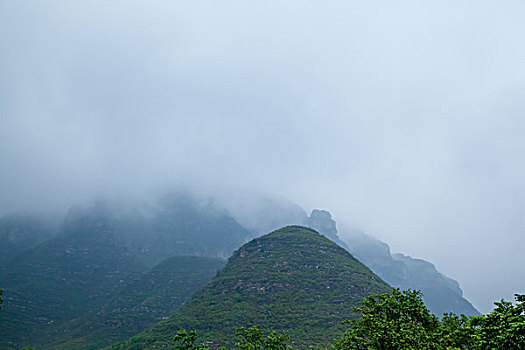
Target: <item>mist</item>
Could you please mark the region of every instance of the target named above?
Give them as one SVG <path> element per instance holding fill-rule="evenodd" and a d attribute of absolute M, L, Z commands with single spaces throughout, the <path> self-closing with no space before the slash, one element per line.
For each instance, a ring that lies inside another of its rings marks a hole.
<path fill-rule="evenodd" d="M 203 191 L 250 191 L 284 196 L 308 210 L 321 207 L 330 210 L 337 221 L 361 229 L 390 244 L 392 250 L 431 261 L 442 272 L 459 281 L 467 297 L 482 313 L 490 310 L 494 301 L 525 292 L 523 269 L 525 265 L 525 140 L 525 29 L 523 1 L 367 1 L 298 1 L 253 3 L 242 1 L 212 1 L 172 2 L 165 1 L 13 2 L 0 2 L 0 214 L 20 210 L 65 210 L 71 204 L 98 196 L 143 196 L 177 187 Z"/>

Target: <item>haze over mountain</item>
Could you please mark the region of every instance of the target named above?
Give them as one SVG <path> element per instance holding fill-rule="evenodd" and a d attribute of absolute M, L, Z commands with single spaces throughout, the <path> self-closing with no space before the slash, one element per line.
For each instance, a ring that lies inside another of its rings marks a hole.
<path fill-rule="evenodd" d="M 2 329 L 0 346 L 9 348 L 30 345 L 53 348 L 88 348 L 94 345 L 107 345 L 130 336 L 168 315 L 182 304 L 197 288 L 211 279 L 221 264 L 221 260 L 200 260 L 196 257 L 227 258 L 244 243 L 276 227 L 297 224 L 311 227 L 351 253 L 392 286 L 423 290 L 425 301 L 431 311 L 438 315 L 446 312 L 479 314 L 462 295 L 462 290 L 457 282 L 441 274 L 427 261 L 390 253 L 388 245 L 363 233 L 353 232 L 346 244 L 339 236 L 336 223 L 328 211 L 316 209 L 309 215 L 296 204 L 279 197 L 254 197 L 225 201 L 220 198 L 205 197 L 184 192 L 174 192 L 162 196 L 155 201 L 120 202 L 99 200 L 86 207 L 75 205 L 67 213 L 57 232 L 48 231 L 35 223 L 43 221 L 37 216 L 11 214 L 0 219 L 0 223 L 10 223 L 3 226 L 2 237 L 16 238 L 19 243 L 11 258 L 6 260 L 0 271 L 0 287 L 8 289 L 5 306 L 0 318 L 10 325 Z M 41 244 L 33 238 L 43 236 Z"/>
<path fill-rule="evenodd" d="M 1 266 L 17 255 L 36 246 L 43 241 L 50 238 L 55 232 L 55 228 L 40 217 L 25 213 L 13 213 L 0 216 L 0 266 Z"/>
<path fill-rule="evenodd" d="M 29 221 L 18 220 L 4 233 L 10 237 L 17 232 L 19 238 L 28 245 L 0 267 L 0 285 L 7 290 L 5 303 L 0 316 L 0 349 L 18 349 L 28 345 L 38 348 L 88 349 L 97 346 L 105 346 L 133 335 L 170 314 L 184 302 L 201 286 L 210 280 L 225 263 L 222 259 L 180 256 L 184 254 L 222 256 L 225 249 L 232 251 L 242 244 L 242 239 L 226 245 L 237 237 L 235 229 L 248 232 L 238 225 L 232 230 L 233 219 L 219 215 L 212 228 L 208 227 L 213 211 L 192 211 L 187 198 L 182 195 L 175 204 L 186 205 L 184 214 L 170 216 L 173 221 L 166 232 L 165 219 L 161 214 L 167 210 L 166 197 L 160 201 L 159 215 L 154 222 L 160 231 L 148 231 L 152 226 L 134 226 L 140 218 L 131 215 L 135 210 L 128 211 L 115 203 L 98 202 L 87 208 L 74 207 L 68 212 L 58 233 L 32 248 L 32 241 L 23 237 L 34 237 L 34 231 L 23 229 L 36 220 L 29 216 L 23 216 Z M 170 252 L 170 258 L 149 269 L 151 265 L 165 256 L 166 252 Z M 149 249 L 152 242 L 159 244 L 164 249 Z M 158 242 L 161 234 L 168 236 L 164 241 Z M 217 237 L 222 237 L 223 245 L 217 245 Z M 203 245 L 200 239 L 206 238 L 209 245 Z M 194 224 L 193 230 L 188 230 L 188 223 Z M 134 243 L 133 247 L 129 243 L 131 238 Z"/>
<path fill-rule="evenodd" d="M 328 208 L 340 225 L 351 225 L 384 241 L 397 251 L 433 262 L 439 271 L 460 281 L 467 297 L 484 313 L 492 307 L 492 302 L 525 291 L 525 279 L 520 278 L 525 261 L 525 183 L 525 118 L 525 88 L 524 1 L 515 0 L 417 1 L 413 0 L 364 2 L 302 0 L 251 2 L 206 0 L 197 2 L 77 1 L 0 1 L 0 215 L 19 210 L 67 210 L 72 203 L 88 201 L 97 196 L 152 196 L 177 188 L 226 192 L 231 188 L 281 194 L 310 211 L 315 208 Z"/>

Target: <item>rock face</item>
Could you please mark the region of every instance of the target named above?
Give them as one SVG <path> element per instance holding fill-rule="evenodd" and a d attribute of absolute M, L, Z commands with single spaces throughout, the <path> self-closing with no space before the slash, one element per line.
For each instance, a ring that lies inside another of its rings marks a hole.
<path fill-rule="evenodd" d="M 345 235 L 348 245 L 339 238 L 335 222 L 328 211 L 315 209 L 305 221 L 306 226 L 313 228 L 342 247 L 348 250 L 390 285 L 404 289 L 417 289 L 423 291 L 425 304 L 433 313 L 439 316 L 446 312 L 452 312 L 457 314 L 476 315 L 481 315 L 464 297 L 458 282 L 438 272 L 433 264 L 421 259 L 416 259 L 400 254 L 391 254 L 390 248 L 387 244 L 361 232 L 352 231 Z"/>
<path fill-rule="evenodd" d="M 314 209 L 311 214 L 309 218 L 307 219 L 307 223 L 310 227 L 314 228 L 330 239 L 338 239 L 336 226 L 336 222 L 332 219 L 331 215 L 328 211 L 324 210 Z"/>
<path fill-rule="evenodd" d="M 314 209 L 309 217 L 305 221 L 305 226 L 310 227 L 317 231 L 339 245 L 345 249 L 349 250 L 347 244 L 339 238 L 336 226 L 336 222 L 332 219 L 331 215 L 328 211 L 324 210 Z"/>
<path fill-rule="evenodd" d="M 361 232 L 354 231 L 346 235 L 350 250 L 353 254 L 387 282 L 393 286 L 405 289 L 417 289 L 423 292 L 425 303 L 431 312 L 439 316 L 446 312 L 452 312 L 457 314 L 476 315 L 481 315 L 464 297 L 458 282 L 438 272 L 433 264 L 421 259 L 417 259 L 401 254 L 391 254 L 389 245 Z"/>
<path fill-rule="evenodd" d="M 354 316 L 349 309 L 358 304 L 365 296 L 390 290 L 388 285 L 345 250 L 313 230 L 298 226 L 289 226 L 253 240 L 239 248 L 228 261 L 224 269 L 167 320 L 163 321 L 125 342 L 114 346 L 115 349 L 156 348 L 168 346 L 175 332 L 179 329 L 197 330 L 201 339 L 214 347 L 221 345 L 232 346 L 234 329 L 254 323 L 268 329 L 280 329 L 288 332 L 299 348 L 319 347 L 345 332 L 341 322 Z"/>

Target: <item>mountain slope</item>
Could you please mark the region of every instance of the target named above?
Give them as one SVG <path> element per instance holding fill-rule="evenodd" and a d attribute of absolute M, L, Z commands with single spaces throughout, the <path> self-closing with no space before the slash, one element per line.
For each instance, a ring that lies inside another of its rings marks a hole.
<path fill-rule="evenodd" d="M 343 331 L 342 321 L 352 317 L 350 307 L 356 305 L 364 296 L 390 290 L 389 286 L 345 250 L 313 230 L 298 226 L 289 226 L 253 240 L 243 246 L 234 253 L 223 270 L 170 317 L 127 341 L 112 347 L 116 349 L 149 348 L 166 346 L 179 328 L 197 330 L 202 341 L 212 342 L 213 346 L 222 345 L 232 345 L 232 336 L 235 329 L 250 323 L 259 324 L 264 328 L 287 330 L 300 347 L 323 345 L 327 341 L 341 335 Z"/>
<path fill-rule="evenodd" d="M 274 207 L 280 210 L 255 210 L 245 205 L 243 212 L 237 212 L 236 220 L 242 223 L 246 222 L 251 224 L 248 228 L 255 234 L 262 231 L 258 226 L 265 227 L 264 222 L 279 222 L 285 225 L 298 224 L 312 228 L 347 250 L 359 259 L 392 286 L 404 289 L 417 289 L 423 291 L 425 303 L 430 310 L 437 315 L 441 315 L 446 312 L 452 312 L 457 314 L 476 315 L 480 314 L 468 300 L 463 297 L 463 293 L 458 282 L 437 271 L 434 265 L 422 259 L 416 259 L 400 254 L 392 254 L 388 245 L 367 234 L 353 230 L 343 230 L 344 242 L 339 236 L 335 222 L 328 211 L 315 209 L 308 216 L 291 203 L 268 199 L 265 202 L 265 207 L 269 208 Z M 243 219 L 243 215 L 251 220 Z"/>
<path fill-rule="evenodd" d="M 4 308 L 0 314 L 0 348 L 20 348 L 28 345 L 41 347 L 46 344 L 50 344 L 58 337 L 63 336 L 65 325 L 80 315 L 100 307 L 111 297 L 112 292 L 119 283 L 134 274 L 139 274 L 145 270 L 136 257 L 125 248 L 115 242 L 112 235 L 113 228 L 110 219 L 95 215 L 78 217 L 72 214 L 66 220 L 59 237 L 48 240 L 10 261 L 8 265 L 0 269 L 0 277 L 1 287 L 6 289 Z"/>
<path fill-rule="evenodd" d="M 4 265 L 16 256 L 34 247 L 43 241 L 52 237 L 53 229 L 50 224 L 46 222 L 37 216 L 24 213 L 12 213 L 0 217 L 0 265 Z"/>
<path fill-rule="evenodd" d="M 348 243 L 343 242 L 339 237 L 335 222 L 328 211 L 314 209 L 306 221 L 306 226 L 311 227 L 349 251 L 385 281 L 394 287 L 398 287 L 402 289 L 417 289 L 423 292 L 425 304 L 431 312 L 439 316 L 447 312 L 472 316 L 480 314 L 464 296 L 458 282 L 438 272 L 433 264 L 421 259 L 417 259 L 401 254 L 391 254 L 389 245 L 362 232 L 356 231 L 344 232 Z"/>
<path fill-rule="evenodd" d="M 186 255 L 216 257 L 227 258 L 236 249 L 251 237 L 250 232 L 241 226 L 232 218 L 224 212 L 213 207 L 213 203 L 205 201 L 200 202 L 194 198 L 180 193 L 167 195 L 160 199 L 151 218 L 146 218 L 144 228 L 140 235 L 140 240 L 127 240 L 127 246 L 142 256 L 149 262 L 157 263 L 174 255 Z"/>
<path fill-rule="evenodd" d="M 114 239 L 140 257 L 147 266 L 152 267 L 164 260 L 173 256 L 201 256 L 227 258 L 236 249 L 251 238 L 252 234 L 238 223 L 221 208 L 217 208 L 212 199 L 200 199 L 185 193 L 170 193 L 152 202 L 134 202 L 122 203 L 106 201 L 99 201 L 84 209 L 74 208 L 73 212 L 79 217 L 88 217 L 94 213 L 99 217 L 112 223 Z"/>
<path fill-rule="evenodd" d="M 368 266 L 383 279 L 393 286 L 405 289 L 417 289 L 422 291 L 425 303 L 432 313 L 440 316 L 447 312 L 452 312 L 458 314 L 465 314 L 471 316 L 480 315 L 479 311 L 474 308 L 470 302 L 463 297 L 463 293 L 458 282 L 440 273 L 433 264 L 421 259 L 417 259 L 401 254 L 392 254 L 387 244 L 361 232 L 353 232 L 347 236 L 351 252 L 359 259 Z"/>
<path fill-rule="evenodd" d="M 190 298 L 192 294 L 215 276 L 218 269 L 222 268 L 226 264 L 224 260 L 216 258 L 177 256 L 168 259 L 140 276 L 135 276 L 121 284 L 113 293 L 112 298 L 99 309 L 72 321 L 66 327 L 67 336 L 54 344 L 52 348 L 72 349 L 77 348 L 82 349 L 105 346 L 127 338 L 137 333 L 168 316 Z"/>

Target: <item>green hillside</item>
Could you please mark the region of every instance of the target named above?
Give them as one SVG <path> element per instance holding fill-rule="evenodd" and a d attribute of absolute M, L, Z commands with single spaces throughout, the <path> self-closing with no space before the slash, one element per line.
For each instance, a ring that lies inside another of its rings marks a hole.
<path fill-rule="evenodd" d="M 135 255 L 115 241 L 113 233 L 114 229 L 113 222 L 103 215 L 78 216 L 71 212 L 64 222 L 58 237 L 46 241 L 10 260 L 8 265 L 0 268 L 0 285 L 6 290 L 4 307 L 0 316 L 0 348 L 20 348 L 24 346 L 36 346 L 41 347 L 52 343 L 57 339 L 65 336 L 67 325 L 73 320 L 100 307 L 110 299 L 116 287 L 122 282 L 134 275 L 139 275 L 146 270 Z"/>
<path fill-rule="evenodd" d="M 253 240 L 243 246 L 234 253 L 223 270 L 170 317 L 125 342 L 115 345 L 112 349 L 136 349 L 162 347 L 168 344 L 179 328 L 198 330 L 201 341 L 211 342 L 212 346 L 231 345 L 231 336 L 236 328 L 253 323 L 268 329 L 286 330 L 299 347 L 326 345 L 326 341 L 341 336 L 344 329 L 340 321 L 354 317 L 349 309 L 369 294 L 389 291 L 389 286 L 345 250 L 313 230 L 298 226 L 289 226 Z"/>
<path fill-rule="evenodd" d="M 86 349 L 96 345 L 105 346 L 128 337 L 167 316 L 184 302 L 200 287 L 211 279 L 224 264 L 224 260 L 215 258 L 177 257 L 169 259 L 150 270 L 142 264 L 144 260 L 125 245 L 121 238 L 122 215 L 103 205 L 95 205 L 86 209 L 72 208 L 66 217 L 57 237 L 43 242 L 11 259 L 8 265 L 0 267 L 0 287 L 6 289 L 4 308 L 0 314 L 0 349 L 18 349 L 24 346 L 54 349 L 60 347 Z M 22 220 L 15 229 L 10 228 L 8 237 L 15 237 L 14 233 L 23 231 L 17 227 L 34 227 Z"/>
<path fill-rule="evenodd" d="M 0 280 L 3 288 L 7 290 L 5 306 L 0 315 L 0 348 L 17 348 L 30 345 L 44 345 L 63 335 L 65 325 L 73 319 L 100 306 L 111 297 L 112 291 L 120 281 L 144 270 L 142 266 L 138 265 L 132 255 L 123 248 L 111 244 L 110 242 L 99 240 L 90 244 L 86 241 L 79 242 L 69 237 L 53 239 L 45 242 L 12 261 L 8 268 L 3 268 L 0 272 Z"/>
<path fill-rule="evenodd" d="M 134 276 L 120 285 L 112 294 L 112 298 L 99 309 L 75 320 L 65 326 L 64 332 L 67 336 L 55 343 L 51 348 L 76 349 L 82 349 L 106 346 L 117 341 L 123 340 L 137 333 L 168 316 L 186 301 L 201 287 L 215 276 L 218 269 L 223 268 L 225 260 L 213 258 L 180 256 L 168 259 L 140 276 Z"/>

